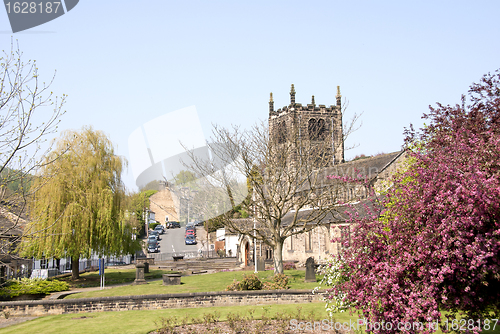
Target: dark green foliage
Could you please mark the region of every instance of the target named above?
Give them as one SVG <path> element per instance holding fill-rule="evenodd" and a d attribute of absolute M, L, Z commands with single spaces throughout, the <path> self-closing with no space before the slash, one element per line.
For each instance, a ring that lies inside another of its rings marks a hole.
<path fill-rule="evenodd" d="M 156 223 L 149 223 L 149 228 L 153 230 L 154 230 L 156 226 L 161 225 L 159 222 L 154 222 Z"/>
<path fill-rule="evenodd" d="M 69 286 L 68 283 L 56 280 L 32 279 L 24 278 L 20 280 L 11 280 L 7 282 L 6 286 L 0 289 L 0 296 L 7 297 L 13 297 L 26 294 L 48 294 L 52 292 L 65 291 L 69 290 Z"/>
<path fill-rule="evenodd" d="M 242 281 L 236 281 L 236 280 L 230 285 L 226 288 L 226 291 L 234 291 L 255 290 L 261 290 L 263 285 L 258 276 L 253 273 L 249 274 L 244 275 Z"/>
<path fill-rule="evenodd" d="M 242 280 L 238 281 L 234 280 L 226 289 L 226 291 L 233 291 L 256 290 L 262 290 L 260 289 L 269 290 L 274 290 L 289 289 L 288 285 L 289 279 L 285 274 L 278 274 L 274 275 L 271 282 L 262 282 L 256 274 L 252 273 L 244 275 Z"/>

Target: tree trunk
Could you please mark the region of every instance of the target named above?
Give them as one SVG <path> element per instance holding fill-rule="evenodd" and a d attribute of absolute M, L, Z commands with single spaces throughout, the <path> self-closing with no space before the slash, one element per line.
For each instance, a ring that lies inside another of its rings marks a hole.
<path fill-rule="evenodd" d="M 283 246 L 283 242 L 281 239 L 280 241 L 276 241 L 273 251 L 274 272 L 275 276 L 277 274 L 282 274 L 283 272 L 283 261 L 282 256 Z"/>
<path fill-rule="evenodd" d="M 71 260 L 72 276 L 72 280 L 76 280 L 79 279 L 79 257 L 73 258 L 72 256 Z"/>

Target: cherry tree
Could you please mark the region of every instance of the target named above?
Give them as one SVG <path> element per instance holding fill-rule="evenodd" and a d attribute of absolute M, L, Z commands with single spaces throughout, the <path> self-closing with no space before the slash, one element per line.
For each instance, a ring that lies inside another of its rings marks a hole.
<path fill-rule="evenodd" d="M 467 98 L 463 95 L 461 105 L 447 106 L 439 104 L 423 117 L 429 124 L 418 133 L 409 129 L 406 141 L 411 163 L 394 177 L 392 186 L 378 205 L 370 205 L 360 214 L 351 210 L 352 236 L 340 262 L 334 262 L 341 272 L 343 279 L 329 289 L 329 299 L 356 308 L 371 324 L 391 323 L 391 329 L 374 326 L 372 332 L 433 332 L 426 324 L 440 320 L 443 310 L 451 317 L 456 317 L 459 312 L 467 320 L 465 327 L 470 333 L 493 326 L 487 319 L 498 318 L 500 307 L 500 91 L 500 71 L 484 76 L 479 83 L 472 85 Z M 410 329 L 397 328 L 397 323 L 423 323 Z"/>

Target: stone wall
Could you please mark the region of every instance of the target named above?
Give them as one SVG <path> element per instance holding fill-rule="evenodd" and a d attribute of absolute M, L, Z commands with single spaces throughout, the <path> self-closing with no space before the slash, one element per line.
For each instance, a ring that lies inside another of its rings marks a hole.
<path fill-rule="evenodd" d="M 69 313 L 92 312 L 138 310 L 152 310 L 157 309 L 203 307 L 218 306 L 232 306 L 278 304 L 305 303 L 321 300 L 320 295 L 313 295 L 310 290 L 261 290 L 257 291 L 232 291 L 197 293 L 168 294 L 154 295 L 129 296 L 107 297 L 74 299 L 0 302 L 0 310 L 9 312 L 10 316 L 37 316 L 63 314 Z"/>
<path fill-rule="evenodd" d="M 321 226 L 317 227 L 310 231 L 287 238 L 285 241 L 283 249 L 283 262 L 294 261 L 299 261 L 299 264 L 304 264 L 308 257 L 313 257 L 317 263 L 322 263 L 331 258 L 331 254 L 337 254 L 339 250 L 339 243 L 330 241 L 334 238 L 341 237 L 340 228 L 339 230 L 340 225 L 348 225 L 346 224 L 326 224 Z"/>

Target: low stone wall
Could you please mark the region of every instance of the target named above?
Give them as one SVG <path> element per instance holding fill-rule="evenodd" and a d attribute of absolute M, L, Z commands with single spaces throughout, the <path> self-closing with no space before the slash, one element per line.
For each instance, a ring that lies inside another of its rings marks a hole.
<path fill-rule="evenodd" d="M 197 293 L 168 294 L 154 295 L 124 296 L 74 299 L 4 302 L 0 302 L 0 310 L 9 312 L 10 316 L 36 316 L 88 312 L 139 310 L 152 310 L 157 309 L 203 307 L 278 304 L 305 303 L 320 300 L 321 296 L 312 294 L 310 290 L 261 290 L 257 291 L 232 291 Z"/>

